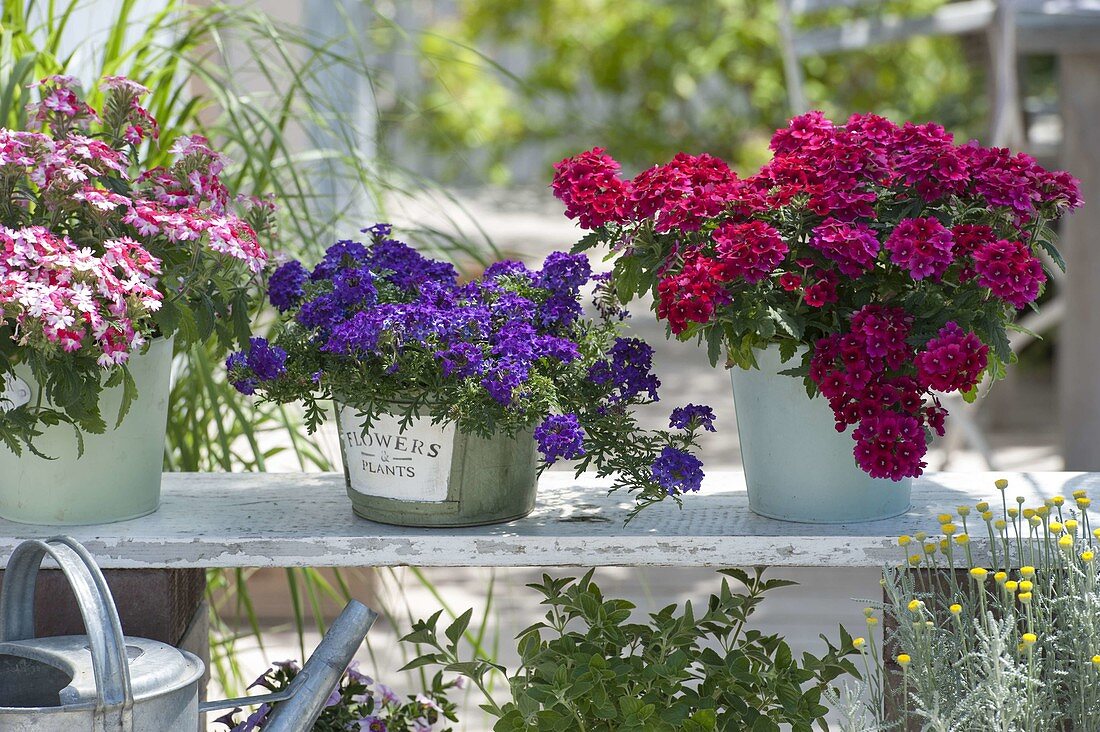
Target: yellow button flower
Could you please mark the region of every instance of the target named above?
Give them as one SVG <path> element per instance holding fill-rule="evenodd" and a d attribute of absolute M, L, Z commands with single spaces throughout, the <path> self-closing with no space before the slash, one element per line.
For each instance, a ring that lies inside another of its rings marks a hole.
<path fill-rule="evenodd" d="M 1083 489 L 1079 489 L 1072 492 L 1072 498 L 1079 499 L 1087 496 L 1087 491 Z"/>
<path fill-rule="evenodd" d="M 962 611 L 962 606 L 957 603 L 950 605 L 949 609 L 952 615 L 958 616 Z"/>
<path fill-rule="evenodd" d="M 898 664 L 905 668 L 911 661 L 911 657 L 907 654 L 903 653 L 898 655 L 896 659 Z"/>
<path fill-rule="evenodd" d="M 994 522 L 994 526 L 999 532 L 1003 532 L 1006 528 L 1007 525 L 1005 519 L 999 519 Z"/>
<path fill-rule="evenodd" d="M 1057 507 L 1064 505 L 1065 501 L 1064 496 L 1060 495 L 1054 495 L 1051 500 L 1052 504 Z"/>
<path fill-rule="evenodd" d="M 919 611 L 924 604 L 923 602 L 917 599 L 912 599 L 908 604 L 908 610 L 915 613 Z"/>
<path fill-rule="evenodd" d="M 920 564 L 922 558 L 920 554 L 913 554 L 908 557 L 908 561 L 910 565 L 915 566 Z"/>
<path fill-rule="evenodd" d="M 870 607 L 866 607 L 863 611 L 865 617 L 870 617 L 874 614 L 874 609 Z"/>
<path fill-rule="evenodd" d="M 866 642 L 865 638 L 861 637 L 856 637 L 858 638 L 853 639 L 853 647 L 857 649 L 862 649 Z"/>
<path fill-rule="evenodd" d="M 944 524 L 952 521 L 952 515 L 947 513 L 943 513 L 936 516 L 940 524 Z"/>
<path fill-rule="evenodd" d="M 1063 529 L 1063 525 L 1056 521 L 1052 521 L 1049 525 L 1049 529 L 1050 533 L 1056 535 L 1061 534 Z"/>
<path fill-rule="evenodd" d="M 988 570 L 984 568 L 980 567 L 975 567 L 970 570 L 970 574 L 976 581 L 980 582 L 984 582 L 988 574 Z"/>
<path fill-rule="evenodd" d="M 926 554 L 931 555 L 935 553 L 937 547 L 937 543 L 929 542 L 924 545 L 923 549 Z"/>
<path fill-rule="evenodd" d="M 969 515 L 970 511 L 970 507 L 965 505 L 957 506 L 957 512 L 960 517 L 965 517 Z"/>
<path fill-rule="evenodd" d="M 1025 592 L 1031 592 L 1033 588 L 1033 583 L 1027 580 L 1023 580 L 1019 582 L 1019 587 L 1020 591 Z"/>
<path fill-rule="evenodd" d="M 1012 519 L 1016 519 L 1020 514 L 1019 508 L 1012 507 L 1014 508 L 1009 508 L 1007 512 L 1009 517 Z"/>
<path fill-rule="evenodd" d="M 962 545 L 966 545 L 969 541 L 969 537 L 967 533 L 963 533 L 955 536 L 955 540 L 957 544 Z"/>
<path fill-rule="evenodd" d="M 1050 512 L 1050 506 L 1045 505 L 1035 509 L 1037 515 L 1041 517 L 1049 516 Z"/>
<path fill-rule="evenodd" d="M 1034 645 L 1037 641 L 1037 636 L 1033 633 L 1023 633 L 1022 639 L 1025 645 L 1030 646 Z"/>
<path fill-rule="evenodd" d="M 993 520 L 993 515 L 992 511 L 987 510 L 980 515 L 983 520 L 988 522 Z"/>
<path fill-rule="evenodd" d="M 954 535 L 957 531 L 957 526 L 953 523 L 948 522 L 941 525 L 941 529 L 944 534 L 948 536 Z"/>
<path fill-rule="evenodd" d="M 1034 576 L 1036 572 L 1035 568 L 1029 565 L 1025 565 L 1020 568 L 1020 573 L 1022 577 L 1026 578 L 1030 578 Z"/>
<path fill-rule="evenodd" d="M 1042 526 L 1042 519 L 1038 516 L 1033 516 L 1029 519 L 1029 523 L 1034 527 Z"/>
<path fill-rule="evenodd" d="M 1090 550 L 1086 550 L 1080 555 L 1082 560 L 1085 562 L 1092 562 L 1095 557 L 1094 552 Z"/>
<path fill-rule="evenodd" d="M 1073 537 L 1069 534 L 1065 534 L 1059 539 L 1058 544 L 1061 549 L 1066 550 L 1072 550 L 1074 544 Z"/>
<path fill-rule="evenodd" d="M 1036 514 L 1034 509 L 1030 508 L 1024 509 L 1022 514 L 1025 519 L 1030 521 Z"/>
<path fill-rule="evenodd" d="M 1100 528 L 1096 528 L 1098 529 L 1094 529 L 1092 533 L 1097 540 L 1100 540 Z"/>
<path fill-rule="evenodd" d="M 928 535 L 925 531 L 920 531 L 915 533 L 914 537 L 917 542 L 924 542 Z"/>
<path fill-rule="evenodd" d="M 1005 490 L 1008 486 L 1008 480 L 1003 478 L 995 480 L 995 487 L 999 490 Z"/>
<path fill-rule="evenodd" d="M 1021 603 L 1028 604 L 1032 601 L 1032 592 L 1022 592 L 1017 596 Z"/>
<path fill-rule="evenodd" d="M 983 513 L 989 510 L 990 506 L 988 502 L 983 501 L 975 505 L 976 510 L 980 513 Z"/>
<path fill-rule="evenodd" d="M 907 546 L 913 539 L 908 535 L 900 535 L 897 540 L 898 545 L 902 547 Z"/>
<path fill-rule="evenodd" d="M 1100 655 L 1094 655 L 1091 660 L 1094 666 L 1095 666 L 1100 669 Z"/>
<path fill-rule="evenodd" d="M 939 545 L 940 550 L 946 554 L 948 552 L 950 545 L 949 539 L 945 538 L 940 540 Z"/>
<path fill-rule="evenodd" d="M 868 626 L 875 626 L 878 622 L 878 617 L 871 616 L 866 618 L 866 622 Z"/>
<path fill-rule="evenodd" d="M 1083 510 L 1088 508 L 1091 504 L 1091 500 L 1086 497 L 1078 497 L 1076 501 L 1077 506 Z"/>
<path fill-rule="evenodd" d="M 997 584 L 1002 584 L 1006 581 L 1007 577 L 1007 573 L 1003 571 L 998 571 L 993 575 L 994 579 Z"/>
<path fill-rule="evenodd" d="M 1079 526 L 1078 522 L 1074 519 L 1070 519 L 1065 521 L 1064 526 L 1065 530 L 1071 533 L 1075 534 Z"/>
<path fill-rule="evenodd" d="M 1010 592 L 1015 592 L 1018 587 L 1018 583 L 1013 580 L 1009 580 L 1004 583 L 1004 589 Z"/>

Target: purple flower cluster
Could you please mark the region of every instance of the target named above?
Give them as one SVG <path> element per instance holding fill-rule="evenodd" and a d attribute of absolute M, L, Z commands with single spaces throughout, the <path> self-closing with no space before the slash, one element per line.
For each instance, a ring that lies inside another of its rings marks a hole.
<path fill-rule="evenodd" d="M 652 371 L 653 348 L 642 340 L 618 338 L 610 349 L 610 358 L 598 361 L 590 367 L 589 378 L 598 385 L 610 384 L 613 388 L 612 402 L 630 402 L 644 394 L 651 401 L 658 401 L 658 390 L 661 382 Z"/>
<path fill-rule="evenodd" d="M 268 283 L 268 292 L 270 301 L 281 313 L 298 304 L 304 294 L 303 288 L 309 277 L 309 273 L 299 261 L 292 260 L 278 267 L 271 276 Z"/>
<path fill-rule="evenodd" d="M 581 457 L 585 454 L 584 443 L 585 434 L 577 416 L 573 414 L 550 415 L 535 429 L 534 434 L 536 441 L 546 463 L 551 464 L 560 459 L 576 459 Z"/>
<path fill-rule="evenodd" d="M 227 357 L 226 366 L 229 373 L 239 375 L 232 383 L 243 394 L 253 394 L 260 381 L 271 381 L 286 373 L 287 352 L 283 349 L 272 345 L 264 338 L 254 337 L 250 339 L 250 346 L 247 352 L 236 352 Z"/>
<path fill-rule="evenodd" d="M 652 465 L 652 472 L 654 480 L 667 491 L 669 495 L 674 495 L 699 490 L 704 476 L 701 461 L 690 453 L 670 445 L 666 445 Z"/>
<path fill-rule="evenodd" d="M 699 427 L 711 432 L 715 432 L 714 423 L 716 417 L 711 407 L 704 405 L 689 404 L 685 406 L 674 409 L 670 416 L 670 428 L 681 429 L 690 429 L 694 426 Z"/>

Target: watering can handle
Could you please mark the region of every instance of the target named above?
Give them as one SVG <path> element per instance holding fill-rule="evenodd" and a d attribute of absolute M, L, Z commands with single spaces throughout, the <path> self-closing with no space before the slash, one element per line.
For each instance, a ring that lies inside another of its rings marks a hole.
<path fill-rule="evenodd" d="M 46 555 L 52 557 L 64 574 L 77 601 L 87 632 L 97 692 L 97 719 L 102 719 L 105 729 L 130 731 L 132 723 L 133 700 L 127 655 L 121 625 L 111 593 L 101 572 L 94 559 L 82 545 L 68 537 L 56 537 L 45 540 L 29 540 L 18 545 L 9 559 L 0 596 L 0 642 L 27 640 L 35 638 L 34 610 L 36 581 L 41 564 Z"/>

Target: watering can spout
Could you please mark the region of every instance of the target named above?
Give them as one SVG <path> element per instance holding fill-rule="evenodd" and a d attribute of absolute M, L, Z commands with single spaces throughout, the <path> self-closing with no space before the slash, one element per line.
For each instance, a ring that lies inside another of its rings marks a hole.
<path fill-rule="evenodd" d="M 286 689 L 270 695 L 207 702 L 200 705 L 200 712 L 266 702 L 276 702 L 264 725 L 265 732 L 298 732 L 311 729 L 322 711 L 329 696 L 336 687 L 377 617 L 377 613 L 355 600 L 351 600 L 330 627 L 318 646 Z"/>
<path fill-rule="evenodd" d="M 376 613 L 361 603 L 351 600 L 330 628 L 312 655 L 288 687 L 292 697 L 283 703 L 275 705 L 264 726 L 265 732 L 296 732 L 311 729 L 324 707 L 326 701 L 339 682 L 370 628 L 378 617 Z"/>

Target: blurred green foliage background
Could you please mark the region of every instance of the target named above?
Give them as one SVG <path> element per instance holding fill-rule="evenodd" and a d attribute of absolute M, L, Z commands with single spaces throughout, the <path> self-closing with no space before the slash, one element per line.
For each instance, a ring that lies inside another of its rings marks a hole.
<path fill-rule="evenodd" d="M 605 147 L 628 168 L 639 169 L 666 160 L 679 150 L 714 153 L 744 170 L 766 161 L 767 139 L 790 115 L 782 67 L 777 3 L 767 0 L 461 0 L 453 17 L 437 19 L 419 39 L 424 90 L 416 119 L 402 118 L 405 133 L 437 155 L 435 174 L 445 181 L 507 183 L 524 177 L 515 164 L 517 155 L 535 156 L 543 165 L 595 144 Z M 895 119 L 936 120 L 963 137 L 980 136 L 984 130 L 986 48 L 972 37 L 963 42 L 956 38 L 921 38 L 867 50 L 807 59 L 803 65 L 809 102 L 838 119 L 857 111 L 873 111 Z M 833 25 L 853 16 L 868 17 L 868 8 L 823 11 L 795 18 L 799 29 Z M 938 0 L 870 3 L 871 13 L 922 14 L 942 3 Z"/>

